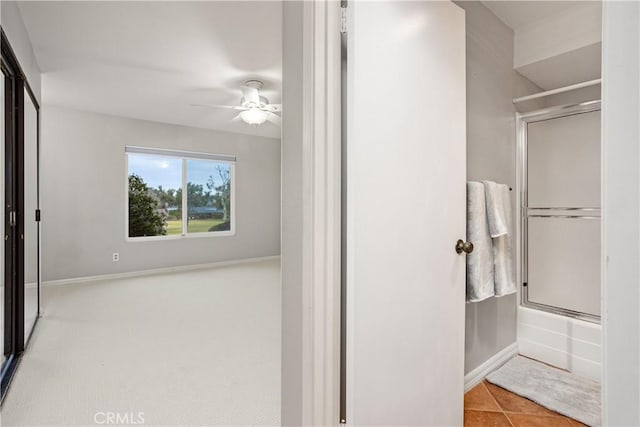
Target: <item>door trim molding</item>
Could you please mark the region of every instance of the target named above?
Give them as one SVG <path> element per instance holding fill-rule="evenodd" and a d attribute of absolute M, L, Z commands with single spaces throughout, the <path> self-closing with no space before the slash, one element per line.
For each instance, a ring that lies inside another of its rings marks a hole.
<path fill-rule="evenodd" d="M 341 200 L 342 196 L 341 179 L 341 39 L 340 35 L 341 19 L 340 3 L 336 1 L 314 1 L 314 39 L 313 150 L 312 170 L 307 171 L 310 179 L 313 172 L 312 198 L 308 207 L 310 216 L 313 222 L 312 279 L 309 284 L 313 287 L 314 303 L 313 317 L 314 380 L 313 425 L 339 425 L 340 372 L 341 254 Z"/>
<path fill-rule="evenodd" d="M 602 28 L 602 203 L 603 214 L 602 225 L 602 371 L 602 425 L 640 425 L 640 371 L 637 364 L 640 359 L 640 294 L 638 288 L 640 277 L 640 246 L 638 242 L 640 207 L 640 167 L 638 143 L 640 132 L 638 117 L 640 113 L 640 83 L 637 78 L 640 71 L 640 4 L 636 2 L 612 2 L 606 1 L 602 3 L 603 13 Z"/>
<path fill-rule="evenodd" d="M 311 0 L 284 2 L 284 78 L 283 101 L 284 105 L 282 151 L 283 188 L 282 259 L 282 411 L 281 422 L 283 426 L 330 426 L 339 424 L 340 336 L 341 150 L 341 85 L 340 1 Z M 300 36 L 299 40 L 292 39 L 293 35 Z"/>

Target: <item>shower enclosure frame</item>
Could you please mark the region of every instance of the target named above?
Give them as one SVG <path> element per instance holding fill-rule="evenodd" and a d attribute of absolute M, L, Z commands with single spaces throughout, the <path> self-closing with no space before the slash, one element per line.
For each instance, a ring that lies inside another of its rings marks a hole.
<path fill-rule="evenodd" d="M 517 240 L 516 249 L 518 287 L 520 295 L 520 305 L 526 307 L 590 322 L 600 324 L 602 317 L 591 314 L 535 302 L 529 300 L 528 291 L 528 218 L 538 216 L 583 219 L 601 219 L 601 208 L 528 208 L 528 187 L 527 126 L 531 123 L 592 112 L 601 110 L 601 100 L 595 100 L 574 104 L 565 105 L 538 110 L 526 113 L 516 113 L 516 130 L 517 136 L 516 159 L 516 198 L 517 214 L 519 219 L 516 223 L 516 236 Z M 549 211 L 542 216 L 539 211 Z"/>

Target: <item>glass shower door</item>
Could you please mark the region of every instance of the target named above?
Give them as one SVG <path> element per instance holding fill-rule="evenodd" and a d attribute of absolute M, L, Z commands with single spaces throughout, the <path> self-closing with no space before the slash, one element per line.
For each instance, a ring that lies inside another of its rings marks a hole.
<path fill-rule="evenodd" d="M 526 123 L 526 192 L 523 209 L 524 254 L 523 261 L 523 304 L 542 309 L 597 321 L 600 316 L 601 291 L 600 286 L 600 205 L 600 113 L 598 104 L 588 111 L 562 111 L 556 116 L 539 118 Z"/>

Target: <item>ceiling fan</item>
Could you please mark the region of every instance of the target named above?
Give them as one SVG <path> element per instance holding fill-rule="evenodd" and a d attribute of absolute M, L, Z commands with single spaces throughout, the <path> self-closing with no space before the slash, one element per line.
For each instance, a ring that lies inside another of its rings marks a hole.
<path fill-rule="evenodd" d="M 253 126 L 257 126 L 267 121 L 276 125 L 280 126 L 281 122 L 281 117 L 275 113 L 281 112 L 281 104 L 270 104 L 267 98 L 260 96 L 259 91 L 264 85 L 262 81 L 256 80 L 248 80 L 242 88 L 242 92 L 243 96 L 240 102 L 240 106 L 219 105 L 207 104 L 190 104 L 193 106 L 239 110 L 241 112 L 231 120 L 234 121 L 243 121 Z"/>

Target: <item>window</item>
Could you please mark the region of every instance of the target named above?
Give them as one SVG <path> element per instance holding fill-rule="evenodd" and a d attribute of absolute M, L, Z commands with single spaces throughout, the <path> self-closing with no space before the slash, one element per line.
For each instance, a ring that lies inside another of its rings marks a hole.
<path fill-rule="evenodd" d="M 127 235 L 130 238 L 170 237 L 218 235 L 232 234 L 234 229 L 234 184 L 233 180 L 235 160 L 234 156 L 184 152 L 136 147 L 126 147 L 128 192 Z"/>

